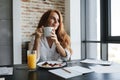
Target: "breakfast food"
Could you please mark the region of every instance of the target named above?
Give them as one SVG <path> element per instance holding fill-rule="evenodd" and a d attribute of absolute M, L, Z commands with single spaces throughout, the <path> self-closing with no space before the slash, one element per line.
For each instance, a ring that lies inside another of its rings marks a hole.
<path fill-rule="evenodd" d="M 61 67 L 62 66 L 61 63 L 52 63 L 44 62 L 42 65 L 42 67 Z"/>

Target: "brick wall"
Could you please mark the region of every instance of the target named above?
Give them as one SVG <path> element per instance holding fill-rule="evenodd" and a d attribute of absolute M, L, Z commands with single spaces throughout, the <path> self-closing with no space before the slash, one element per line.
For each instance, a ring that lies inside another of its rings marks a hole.
<path fill-rule="evenodd" d="M 22 42 L 25 42 L 30 40 L 30 34 L 32 34 L 36 28 L 39 20 L 40 20 L 40 18 L 44 12 L 45 12 L 49 9 L 56 9 L 60 10 L 63 15 L 64 15 L 64 0 L 21 0 L 22 3 L 21 8 L 21 12 L 22 10 L 21 15 L 21 27 L 22 31 L 21 29 L 22 33 Z"/>
<path fill-rule="evenodd" d="M 28 45 L 28 41 L 32 40 L 31 39 L 30 35 L 34 32 L 41 17 L 43 13 L 47 11 L 49 9 L 56 9 L 60 10 L 64 18 L 65 6 L 65 0 L 21 0 L 21 29 L 22 33 L 21 31 L 22 37 L 22 63 L 26 63 L 27 60 L 26 57 L 27 48 L 26 48 Z"/>

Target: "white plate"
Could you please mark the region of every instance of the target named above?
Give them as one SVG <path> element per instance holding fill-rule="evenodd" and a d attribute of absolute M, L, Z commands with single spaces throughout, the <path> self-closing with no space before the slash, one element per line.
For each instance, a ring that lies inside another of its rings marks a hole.
<path fill-rule="evenodd" d="M 57 68 L 65 66 L 67 64 L 64 62 L 56 61 L 43 61 L 45 62 L 40 62 L 36 65 L 42 68 Z M 46 62 L 49 64 L 55 64 L 55 63 L 57 64 L 61 64 L 61 66 L 52 66 L 54 67 L 47 66 L 43 66 L 41 65 L 45 63 Z"/>

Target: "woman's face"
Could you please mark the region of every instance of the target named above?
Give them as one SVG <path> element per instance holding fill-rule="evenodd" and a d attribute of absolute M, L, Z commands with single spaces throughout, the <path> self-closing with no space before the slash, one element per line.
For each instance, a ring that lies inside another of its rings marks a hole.
<path fill-rule="evenodd" d="M 51 14 L 50 12 L 50 15 L 48 19 L 48 26 L 54 27 L 54 28 L 56 31 L 59 25 L 59 17 L 57 13 L 56 12 L 52 12 Z"/>

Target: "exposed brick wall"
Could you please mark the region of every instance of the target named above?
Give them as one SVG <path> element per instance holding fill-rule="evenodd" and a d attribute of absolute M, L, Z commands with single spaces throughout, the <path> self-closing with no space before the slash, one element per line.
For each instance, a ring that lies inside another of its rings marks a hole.
<path fill-rule="evenodd" d="M 64 0 L 21 0 L 22 3 L 21 8 L 21 12 L 22 10 L 21 15 L 21 27 L 22 31 L 21 29 L 22 33 L 22 42 L 30 41 L 30 34 L 32 34 L 36 28 L 39 20 L 40 20 L 40 18 L 44 12 L 45 12 L 49 9 L 56 9 L 60 10 L 63 15 L 64 18 L 64 3 L 65 5 Z"/>
<path fill-rule="evenodd" d="M 65 0 L 21 0 L 21 29 L 22 33 L 21 31 L 22 37 L 22 63 L 26 63 L 27 60 L 26 57 L 27 48 L 26 48 L 28 44 L 27 42 L 31 40 L 31 37 L 30 36 L 35 30 L 41 17 L 43 13 L 47 11 L 49 9 L 56 9 L 60 10 L 64 18 L 65 6 Z"/>

